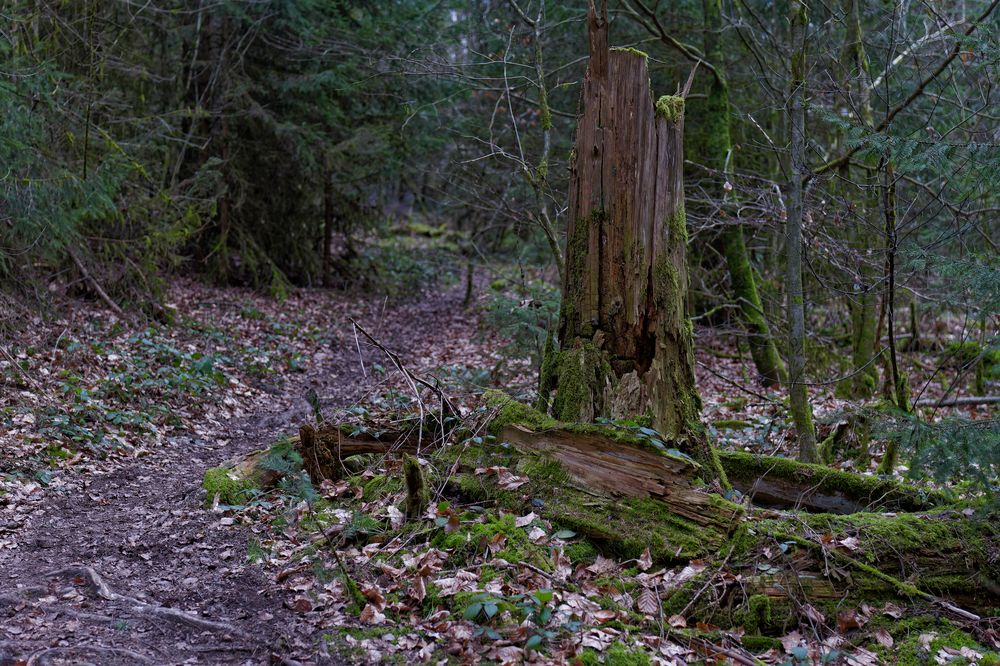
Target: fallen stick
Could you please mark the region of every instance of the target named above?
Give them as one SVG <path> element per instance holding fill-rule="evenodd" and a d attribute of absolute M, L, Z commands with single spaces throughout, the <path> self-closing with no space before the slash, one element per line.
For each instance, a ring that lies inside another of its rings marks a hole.
<path fill-rule="evenodd" d="M 104 656 L 108 661 L 115 657 L 126 657 L 133 663 L 153 663 L 153 660 L 141 654 L 122 648 L 109 648 L 91 645 L 84 645 L 80 646 L 70 646 L 46 648 L 34 653 L 24 662 L 26 666 L 44 666 L 49 663 L 48 656 L 56 657 L 64 653 L 68 653 L 57 662 L 61 664 L 68 663 L 65 659 L 80 658 L 80 653 L 84 651 Z M 16 661 L 13 663 L 21 663 Z"/>
<path fill-rule="evenodd" d="M 102 300 L 120 317 L 124 319 L 126 318 L 125 314 L 119 305 L 111 298 L 97 281 L 84 266 L 80 259 L 72 249 L 66 249 L 84 278 L 89 281 Z"/>
<path fill-rule="evenodd" d="M 918 407 L 942 407 L 965 406 L 971 406 L 989 404 L 1000 404 L 1000 396 L 971 396 L 967 397 L 957 397 L 939 401 L 934 399 L 923 399 L 915 401 L 914 405 Z"/>

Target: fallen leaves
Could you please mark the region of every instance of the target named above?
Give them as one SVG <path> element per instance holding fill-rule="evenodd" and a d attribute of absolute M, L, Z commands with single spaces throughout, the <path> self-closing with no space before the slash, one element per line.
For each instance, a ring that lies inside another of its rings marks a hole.
<path fill-rule="evenodd" d="M 493 476 L 497 476 L 497 485 L 501 488 L 507 490 L 514 490 L 529 482 L 529 477 L 515 475 L 507 467 L 493 466 L 485 468 L 478 468 L 474 470 L 474 474 L 478 475 Z"/>
<path fill-rule="evenodd" d="M 653 617 L 659 610 L 659 599 L 652 589 L 647 588 L 642 590 L 636 601 L 636 608 L 642 613 L 648 617 Z M 673 627 L 673 616 L 670 621 Z"/>

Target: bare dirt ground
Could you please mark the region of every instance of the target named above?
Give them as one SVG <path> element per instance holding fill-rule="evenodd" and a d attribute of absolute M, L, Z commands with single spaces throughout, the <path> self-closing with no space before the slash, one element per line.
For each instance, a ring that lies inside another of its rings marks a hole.
<path fill-rule="evenodd" d="M 60 488 L 40 493 L 12 517 L 0 515 L 0 531 L 15 547 L 0 551 L 0 665 L 40 664 L 337 663 L 327 650 L 322 630 L 303 622 L 286 604 L 288 595 L 272 583 L 272 574 L 247 560 L 251 532 L 206 509 L 202 478 L 205 470 L 237 455 L 265 447 L 312 416 L 304 396 L 310 387 L 316 390 L 324 407 L 350 405 L 372 387 L 363 376 L 352 335 L 337 335 L 330 346 L 305 361 L 305 371 L 261 388 L 260 411 L 197 433 L 175 430 L 147 455 L 107 467 L 97 474 L 68 471 Z M 408 360 L 426 362 L 441 354 L 441 340 L 468 340 L 476 326 L 462 312 L 459 292 L 444 292 L 430 301 L 382 310 L 381 303 L 360 305 L 354 310 Z"/>

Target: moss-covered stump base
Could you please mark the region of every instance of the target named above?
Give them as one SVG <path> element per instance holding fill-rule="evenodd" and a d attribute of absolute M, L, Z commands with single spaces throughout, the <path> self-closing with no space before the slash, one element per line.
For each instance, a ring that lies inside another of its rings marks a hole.
<path fill-rule="evenodd" d="M 206 504 L 235 506 L 244 505 L 258 493 L 272 489 L 288 474 L 297 473 L 301 468 L 301 461 L 290 439 L 283 439 L 276 442 L 269 448 L 248 453 L 206 471 L 203 478 L 203 487 L 206 493 Z"/>
<path fill-rule="evenodd" d="M 298 435 L 290 440 L 302 458 L 305 469 L 315 484 L 325 479 L 337 479 L 343 475 L 343 464 L 347 457 L 368 454 L 409 453 L 428 452 L 441 443 L 440 434 L 427 429 L 422 434 L 418 428 L 398 429 L 385 429 L 348 423 L 340 424 L 327 423 L 317 427 L 303 424 Z"/>
<path fill-rule="evenodd" d="M 921 511 L 945 504 L 946 500 L 940 492 L 926 490 L 889 479 L 862 476 L 820 465 L 807 464 L 788 459 L 738 452 L 719 452 L 719 458 L 731 483 L 736 489 L 749 496 L 754 504 L 767 507 L 800 508 L 812 511 L 841 514 L 880 510 L 899 511 Z"/>
<path fill-rule="evenodd" d="M 206 492 L 206 503 L 210 505 L 242 505 L 249 499 L 255 489 L 272 487 L 281 475 L 277 472 L 261 466 L 261 462 L 267 458 L 270 451 L 266 449 L 252 452 L 216 467 L 206 470 L 203 480 L 203 487 Z"/>

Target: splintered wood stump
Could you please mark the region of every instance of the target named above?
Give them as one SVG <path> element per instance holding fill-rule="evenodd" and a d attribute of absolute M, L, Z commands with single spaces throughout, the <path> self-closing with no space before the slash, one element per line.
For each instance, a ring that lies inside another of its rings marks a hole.
<path fill-rule="evenodd" d="M 597 416 L 626 417 L 651 412 L 655 427 L 702 464 L 705 478 L 725 482 L 706 441 L 696 428 L 701 404 L 695 386 L 692 332 L 684 311 L 688 281 L 686 262 L 687 237 L 683 187 L 683 144 L 684 98 L 672 96 L 652 98 L 646 55 L 634 49 L 609 48 L 606 2 L 599 12 L 592 2 L 588 12 L 590 61 L 582 92 L 582 114 L 578 123 L 571 166 L 564 288 L 558 333 L 559 350 L 547 355 L 540 380 L 541 407 L 547 410 L 552 393 L 551 413 L 564 422 L 593 422 Z"/>
<path fill-rule="evenodd" d="M 315 483 L 328 479 L 340 478 L 343 460 L 349 456 L 365 454 L 408 453 L 417 453 L 420 441 L 418 434 L 415 430 L 405 431 L 369 431 L 350 424 L 324 424 L 318 428 L 308 425 L 301 426 L 299 436 L 291 439 L 302 458 L 304 468 Z"/>

